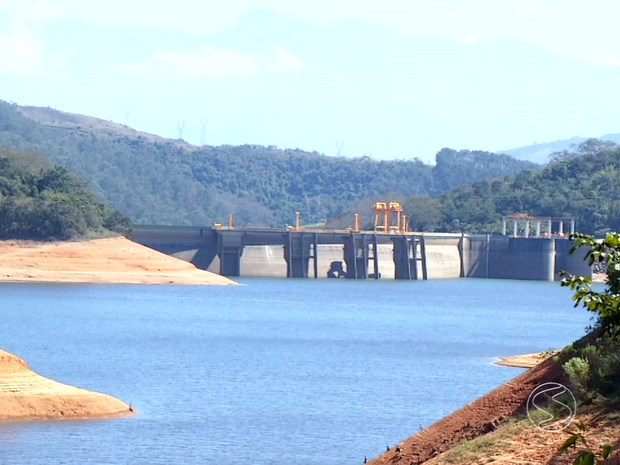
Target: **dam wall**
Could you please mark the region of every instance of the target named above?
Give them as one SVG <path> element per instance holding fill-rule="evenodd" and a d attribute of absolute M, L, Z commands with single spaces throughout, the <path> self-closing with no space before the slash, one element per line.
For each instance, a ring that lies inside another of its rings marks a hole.
<path fill-rule="evenodd" d="M 489 253 L 489 277 L 501 279 L 523 279 L 553 281 L 555 268 L 555 239 L 537 239 L 515 238 L 493 237 L 490 242 Z"/>
<path fill-rule="evenodd" d="M 240 277 L 287 277 L 287 265 L 284 255 L 283 246 L 272 245 L 264 246 L 246 246 L 241 257 Z M 447 240 L 435 241 L 426 247 L 428 274 L 429 279 L 458 278 L 461 272 L 460 254 L 457 240 Z M 318 244 L 318 278 L 326 278 L 332 262 L 344 262 L 344 247 L 340 245 Z M 388 244 L 378 244 L 379 273 L 382 279 L 395 279 L 395 268 L 393 256 L 393 246 Z M 190 261 L 197 251 L 193 250 L 184 254 L 174 254 L 179 258 Z M 208 271 L 219 272 L 219 260 L 217 256 L 208 268 Z M 310 263 L 309 277 L 314 277 L 312 262 Z M 418 263 L 418 276 L 422 276 L 421 263 Z M 371 262 L 370 269 L 374 267 Z"/>
<path fill-rule="evenodd" d="M 587 252 L 585 248 L 569 255 L 573 242 L 562 238 L 519 238 L 500 236 L 480 235 L 476 236 L 464 237 L 462 246 L 463 254 L 464 276 L 480 278 L 538 280 L 552 281 L 560 279 L 560 270 L 564 270 L 569 273 L 592 277 L 592 270 L 583 259 Z"/>
<path fill-rule="evenodd" d="M 284 247 L 280 245 L 266 245 L 262 246 L 246 246 L 241 257 L 240 277 L 287 277 L 287 265 L 284 255 Z M 332 262 L 344 262 L 344 245 L 320 244 L 318 248 L 318 278 L 326 278 Z M 393 257 L 393 246 L 385 244 L 378 245 L 379 269 L 382 279 L 394 279 L 395 275 Z M 219 259 L 216 255 L 208 270 L 219 273 Z M 174 254 L 179 258 L 190 261 L 193 254 L 189 253 L 185 257 L 180 254 Z M 310 262 L 309 277 L 314 277 L 313 266 Z"/>
<path fill-rule="evenodd" d="M 326 278 L 334 261 L 349 279 L 373 278 L 376 269 L 382 279 L 441 279 L 462 277 L 553 281 L 560 279 L 560 271 L 592 277 L 592 270 L 583 259 L 588 250 L 581 249 L 570 255 L 572 242 L 562 237 L 521 238 L 500 235 L 444 234 L 437 233 L 400 235 L 396 234 L 354 233 L 344 231 L 318 232 L 278 230 L 216 230 L 209 228 L 188 227 L 136 226 L 132 232 L 132 240 L 154 249 L 193 263 L 196 267 L 227 276 L 264 277 L 315 277 Z M 375 250 L 377 257 L 377 268 L 375 268 Z"/>
<path fill-rule="evenodd" d="M 461 255 L 459 247 L 460 239 L 449 238 L 443 239 L 429 238 L 426 242 L 426 257 L 429 279 L 436 279 L 457 278 L 461 276 Z"/>
<path fill-rule="evenodd" d="M 464 276 L 480 278 L 544 280 L 549 281 L 554 280 L 555 262 L 555 239 L 536 239 L 514 238 L 503 236 L 473 236 L 464 240 Z"/>
<path fill-rule="evenodd" d="M 570 274 L 584 276 L 592 277 L 592 267 L 590 267 L 585 257 L 589 249 L 586 247 L 579 248 L 572 254 L 569 253 L 573 245 L 573 241 L 566 241 L 558 240 L 556 243 L 555 281 L 562 279 L 560 272 L 564 271 Z"/>
<path fill-rule="evenodd" d="M 283 246 L 265 245 L 263 246 L 246 246 L 241 257 L 240 272 L 240 276 L 247 277 L 287 277 L 287 264 L 284 258 Z"/>

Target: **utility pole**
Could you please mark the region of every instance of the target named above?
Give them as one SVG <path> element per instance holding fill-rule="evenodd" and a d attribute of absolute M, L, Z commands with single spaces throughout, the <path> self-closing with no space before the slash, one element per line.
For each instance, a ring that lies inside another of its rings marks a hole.
<path fill-rule="evenodd" d="M 337 141 L 335 142 L 336 148 L 336 156 L 339 157 L 341 156 L 342 146 L 343 148 L 344 142 L 342 141 Z"/>
<path fill-rule="evenodd" d="M 132 109 L 132 105 L 130 103 L 128 106 L 126 103 L 124 107 L 126 116 L 125 125 L 128 126 L 129 126 L 130 118 L 130 113 Z"/>
<path fill-rule="evenodd" d="M 201 116 L 200 121 L 201 126 L 200 145 L 202 146 L 206 145 L 206 125 L 208 121 L 208 118 L 202 118 Z"/>

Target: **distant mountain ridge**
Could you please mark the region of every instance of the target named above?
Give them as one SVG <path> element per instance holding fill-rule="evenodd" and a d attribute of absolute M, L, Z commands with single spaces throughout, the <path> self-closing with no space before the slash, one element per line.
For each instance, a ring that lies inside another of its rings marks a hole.
<path fill-rule="evenodd" d="M 136 131 L 124 125 L 81 115 L 66 113 L 48 108 L 24 107 L 0 101 L 0 145 L 13 149 L 32 150 L 45 154 L 52 160 L 85 178 L 100 198 L 131 217 L 136 224 L 206 225 L 227 220 L 229 213 L 234 213 L 237 225 L 282 226 L 295 220 L 295 211 L 302 211 L 305 223 L 315 223 L 339 215 L 361 199 L 390 200 L 393 196 L 436 196 L 453 187 L 486 179 L 513 175 L 525 170 L 536 170 L 539 166 L 506 155 L 477 151 L 443 149 L 438 153 L 435 167 L 418 160 L 374 160 L 367 156 L 355 158 L 336 157 L 294 149 L 279 149 L 274 146 L 250 145 L 194 146 L 181 140 L 172 140 Z"/>
<path fill-rule="evenodd" d="M 502 153 L 518 159 L 528 161 L 539 164 L 545 164 L 549 162 L 549 156 L 554 153 L 566 150 L 570 151 L 577 146 L 589 139 L 576 136 L 569 139 L 560 140 L 552 142 L 540 143 L 522 147 L 500 151 L 497 153 Z M 620 132 L 613 134 L 607 134 L 597 138 L 604 141 L 609 141 L 620 144 Z"/>
<path fill-rule="evenodd" d="M 124 135 L 136 138 L 141 138 L 147 141 L 155 143 L 166 143 L 171 141 L 189 150 L 197 149 L 197 147 L 180 139 L 174 140 L 168 139 L 152 134 L 135 130 L 129 126 L 106 120 L 89 116 L 60 111 L 47 107 L 40 107 L 12 105 L 16 111 L 42 125 L 58 129 L 87 131 L 94 132 L 101 136 L 117 137 L 120 135 Z"/>

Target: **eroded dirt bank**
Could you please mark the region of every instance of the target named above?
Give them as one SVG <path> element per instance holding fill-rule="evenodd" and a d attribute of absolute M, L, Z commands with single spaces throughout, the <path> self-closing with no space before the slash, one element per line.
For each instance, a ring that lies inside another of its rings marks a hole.
<path fill-rule="evenodd" d="M 369 463 L 376 465 L 385 464 L 394 465 L 398 464 L 405 465 L 421 464 L 446 451 L 463 440 L 470 439 L 494 430 L 503 421 L 512 416 L 522 408 L 532 390 L 541 384 L 558 379 L 562 374 L 562 368 L 552 357 L 540 364 L 459 410 L 441 420 L 403 442 Z"/>
<path fill-rule="evenodd" d="M 0 241 L 0 282 L 110 283 L 181 284 L 226 285 L 235 283 L 229 279 L 197 268 L 192 264 L 155 251 L 123 237 L 77 242 L 60 242 Z"/>
<path fill-rule="evenodd" d="M 111 396 L 63 384 L 44 377 L 32 371 L 24 360 L 6 351 L 0 350 L 0 421 L 48 420 L 55 419 L 81 419 L 104 418 L 131 415 L 133 411 L 128 404 Z"/>
<path fill-rule="evenodd" d="M 370 462 L 376 465 L 408 465 L 453 463 L 457 465 L 474 465 L 491 463 L 504 464 L 520 463 L 530 465 L 549 464 L 568 465 L 570 455 L 556 457 L 559 447 L 566 438 L 541 431 L 534 427 L 524 431 L 520 438 L 522 442 L 517 445 L 514 440 L 504 446 L 500 454 L 481 454 L 480 460 L 470 460 L 466 457 L 464 462 L 446 457 L 445 453 L 467 440 L 490 436 L 500 428 L 505 428 L 508 420 L 515 420 L 518 414 L 523 414 L 529 394 L 537 387 L 546 382 L 563 382 L 563 367 L 551 356 L 524 373 L 421 431 Z M 598 429 L 607 434 L 612 434 L 605 439 L 620 448 L 620 429 L 614 429 L 618 426 L 617 407 L 613 407 L 612 430 L 604 427 Z M 603 334 L 603 329 L 599 328 L 580 339 L 574 344 L 593 343 Z M 616 457 L 608 463 L 615 465 L 620 461 L 620 457 Z M 584 420 L 589 415 L 585 411 Z M 573 450 L 573 458 L 578 452 Z"/>

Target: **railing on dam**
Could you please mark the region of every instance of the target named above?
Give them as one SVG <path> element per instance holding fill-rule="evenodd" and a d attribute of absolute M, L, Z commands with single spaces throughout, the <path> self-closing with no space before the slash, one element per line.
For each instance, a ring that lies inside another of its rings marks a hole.
<path fill-rule="evenodd" d="M 577 254 L 569 255 L 572 242 L 564 238 L 515 238 L 506 236 L 438 233 L 378 234 L 371 232 L 354 233 L 345 231 L 291 231 L 284 229 L 237 228 L 226 230 L 201 227 L 135 226 L 131 235 L 132 240 L 157 250 L 194 263 L 197 267 L 227 276 L 310 277 L 343 277 L 351 279 L 383 278 L 408 280 L 467 277 L 513 279 L 555 280 L 561 270 L 591 277 L 591 269 L 583 259 L 585 251 L 579 250 Z"/>

